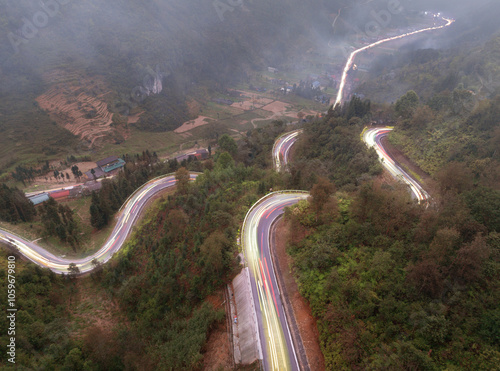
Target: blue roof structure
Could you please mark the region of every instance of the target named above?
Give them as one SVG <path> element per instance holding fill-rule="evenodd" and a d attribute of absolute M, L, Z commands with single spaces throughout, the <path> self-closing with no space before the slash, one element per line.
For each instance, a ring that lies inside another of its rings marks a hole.
<path fill-rule="evenodd" d="M 49 194 L 47 193 L 44 193 L 29 197 L 29 200 L 35 205 L 37 205 L 49 200 Z"/>

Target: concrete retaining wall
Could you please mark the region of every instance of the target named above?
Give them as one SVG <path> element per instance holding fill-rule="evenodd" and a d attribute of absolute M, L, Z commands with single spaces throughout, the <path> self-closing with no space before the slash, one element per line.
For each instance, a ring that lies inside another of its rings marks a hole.
<path fill-rule="evenodd" d="M 231 316 L 233 331 L 233 339 L 235 363 L 244 365 L 251 364 L 260 358 L 259 347 L 259 339 L 257 329 L 257 319 L 252 297 L 252 293 L 250 283 L 249 268 L 244 268 L 240 274 L 233 280 L 232 289 L 229 286 L 229 291 L 231 298 Z M 235 315 L 237 320 L 235 324 Z"/>

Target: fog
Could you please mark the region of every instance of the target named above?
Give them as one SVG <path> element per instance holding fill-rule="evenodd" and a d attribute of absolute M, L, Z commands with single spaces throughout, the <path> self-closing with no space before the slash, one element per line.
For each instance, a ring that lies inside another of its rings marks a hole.
<path fill-rule="evenodd" d="M 174 89 L 177 95 L 187 94 L 192 87 L 201 84 L 232 84 L 246 80 L 248 75 L 269 66 L 301 70 L 304 52 L 313 49 L 329 58 L 337 57 L 340 62 L 353 48 L 353 39 L 378 24 L 375 35 L 367 34 L 367 39 L 376 39 L 386 32 L 409 29 L 414 15 L 424 11 L 439 12 L 457 20 L 450 29 L 408 45 L 412 48 L 443 48 L 452 47 L 466 40 L 479 43 L 484 42 L 499 29 L 497 20 L 500 13 L 498 1 L 404 0 L 309 0 L 218 0 L 201 2 L 196 0 L 148 0 L 140 2 L 129 0 L 108 1 L 104 0 L 0 0 L 0 77 L 2 81 L 0 93 L 12 96 L 13 92 L 36 95 L 48 88 L 52 82 L 46 76 L 52 70 L 78 71 L 89 76 L 103 76 L 120 101 L 136 89 L 141 94 L 155 94 L 165 88 Z"/>
<path fill-rule="evenodd" d="M 0 64 L 5 72 L 14 72 L 20 68 L 41 71 L 48 67 L 63 63 L 88 68 L 107 75 L 117 89 L 130 89 L 152 69 L 160 68 L 166 77 L 174 69 L 179 69 L 195 78 L 206 77 L 212 74 L 214 78 L 232 80 L 234 74 L 254 67 L 284 63 L 303 45 L 312 40 L 317 48 L 340 45 L 352 33 L 362 29 L 378 15 L 384 19 L 386 13 L 391 15 L 389 27 L 408 27 L 407 14 L 412 11 L 424 11 L 441 12 L 458 20 L 455 27 L 463 33 L 472 29 L 480 36 L 495 31 L 483 24 L 473 24 L 484 16 L 491 16 L 490 9 L 498 9 L 497 2 L 485 0 L 470 1 L 430 0 L 411 1 L 407 0 L 312 1 L 280 0 L 273 1 L 227 0 L 201 2 L 192 0 L 143 1 L 139 4 L 130 0 L 109 1 L 95 0 L 80 2 L 73 0 L 0 0 L 0 30 L 2 34 L 0 45 Z M 456 39 L 458 34 L 449 31 L 450 37 Z M 393 13 L 390 7 L 402 9 Z M 127 71 L 127 76 L 120 75 Z"/>

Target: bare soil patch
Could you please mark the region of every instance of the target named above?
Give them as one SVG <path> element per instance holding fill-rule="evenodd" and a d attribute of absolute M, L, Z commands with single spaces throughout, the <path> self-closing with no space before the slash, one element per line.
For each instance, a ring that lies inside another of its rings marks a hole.
<path fill-rule="evenodd" d="M 133 124 L 137 123 L 140 119 L 140 117 L 144 111 L 141 112 L 136 114 L 128 116 L 127 121 L 128 119 L 128 124 Z"/>
<path fill-rule="evenodd" d="M 183 123 L 183 125 L 173 131 L 176 133 L 183 133 L 193 129 L 210 123 L 213 119 L 203 116 L 199 116 L 197 119 L 193 120 Z"/>
<path fill-rule="evenodd" d="M 30 188 L 34 187 L 41 191 L 45 189 L 50 189 L 51 186 L 55 185 L 59 185 L 62 187 L 67 187 L 84 182 L 86 180 L 85 177 L 81 177 L 79 181 L 72 173 L 70 168 L 61 168 L 59 162 L 55 162 L 50 164 L 59 170 L 58 171 L 69 175 L 70 179 L 69 180 L 65 177 L 63 182 L 60 178 L 56 180 L 53 175 L 53 171 L 51 171 L 46 175 L 36 177 L 32 185 L 30 185 Z M 94 162 L 80 162 L 72 165 L 71 166 L 77 165 L 82 174 L 97 166 Z"/>
<path fill-rule="evenodd" d="M 228 333 L 230 331 L 227 327 L 227 321 L 224 320 L 213 329 L 210 334 L 206 345 L 205 350 L 202 369 L 207 371 L 218 370 L 232 370 L 233 368 L 232 351 Z M 216 294 L 206 299 L 217 309 L 224 308 L 224 299 L 223 288 Z"/>
<path fill-rule="evenodd" d="M 274 102 L 269 104 L 261 108 L 264 110 L 272 112 L 275 114 L 280 113 L 285 113 L 290 107 L 290 105 L 286 103 L 280 101 L 276 101 Z"/>
<path fill-rule="evenodd" d="M 313 316 L 308 302 L 300 293 L 296 282 L 293 276 L 292 268 L 293 260 L 286 252 L 286 242 L 289 238 L 289 227 L 282 218 L 275 226 L 275 240 L 277 263 L 281 272 L 281 279 L 284 285 L 284 295 L 287 295 L 291 303 L 300 334 L 306 353 L 310 369 L 313 370 L 325 370 L 325 364 L 319 341 L 319 333 L 317 327 L 316 320 Z"/>

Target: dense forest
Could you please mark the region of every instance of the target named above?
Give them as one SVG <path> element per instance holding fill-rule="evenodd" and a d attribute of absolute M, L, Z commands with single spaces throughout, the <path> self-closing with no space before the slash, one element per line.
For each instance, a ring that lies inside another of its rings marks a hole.
<path fill-rule="evenodd" d="M 372 177 L 381 173 L 382 169 L 374 150 L 367 150 L 366 146 L 360 141 L 359 135 L 363 129 L 363 125 L 370 113 L 370 101 L 362 102 L 357 97 L 338 108 L 329 111 L 325 118 L 306 123 L 303 128 L 304 132 L 299 138 L 294 149 L 294 161 L 289 165 L 291 189 L 310 189 L 319 177 L 327 177 L 334 181 L 337 187 L 350 191 Z"/>
<path fill-rule="evenodd" d="M 32 203 L 28 200 L 23 192 L 16 188 L 11 188 L 4 184 L 0 184 L 0 220 L 12 223 L 23 222 L 29 222 L 33 220 L 36 215 L 36 211 Z"/>
<path fill-rule="evenodd" d="M 336 115 L 332 112 L 322 123 L 315 123 L 314 130 L 307 127 L 295 154 L 294 163 L 336 164 L 331 171 L 327 165 L 317 173 L 328 175 L 328 180 L 317 175 L 310 202 L 303 202 L 287 211 L 286 219 L 290 234 L 288 251 L 294 259 L 294 268 L 302 294 L 307 298 L 318 321 L 322 349 L 328 369 L 408 369 L 429 370 L 455 367 L 459 369 L 493 369 L 500 363 L 498 302 L 500 298 L 499 276 L 500 272 L 500 195 L 496 173 L 485 169 L 484 173 L 467 167 L 469 163 L 495 164 L 495 150 L 483 144 L 475 153 L 465 149 L 477 140 L 489 138 L 493 129 L 488 123 L 498 121 L 495 105 L 482 101 L 483 111 L 476 115 L 476 124 L 464 119 L 472 140 L 452 149 L 457 156 L 453 159 L 445 158 L 434 174 L 438 186 L 433 195 L 434 203 L 427 209 L 411 200 L 407 187 L 391 184 L 380 178 L 370 179 L 362 174 L 379 174 L 372 155 L 356 152 L 351 156 L 348 147 L 336 155 L 335 149 L 344 142 L 353 144 L 359 141 L 359 129 L 351 132 L 346 109 Z M 421 110 L 432 110 L 420 106 L 416 92 L 409 92 L 398 101 L 394 115 L 408 114 L 407 118 L 400 117 L 396 132 L 407 133 L 412 143 L 421 143 L 420 135 L 427 135 L 433 123 L 429 122 L 427 131 L 412 127 Z M 454 125 L 453 135 L 460 135 L 460 126 Z M 356 157 L 366 156 L 365 161 L 353 162 Z M 428 144 L 430 150 L 440 141 L 435 140 Z M 337 133 L 343 133 L 341 142 L 335 140 Z M 343 169 L 347 164 L 350 170 L 346 175 Z"/>

